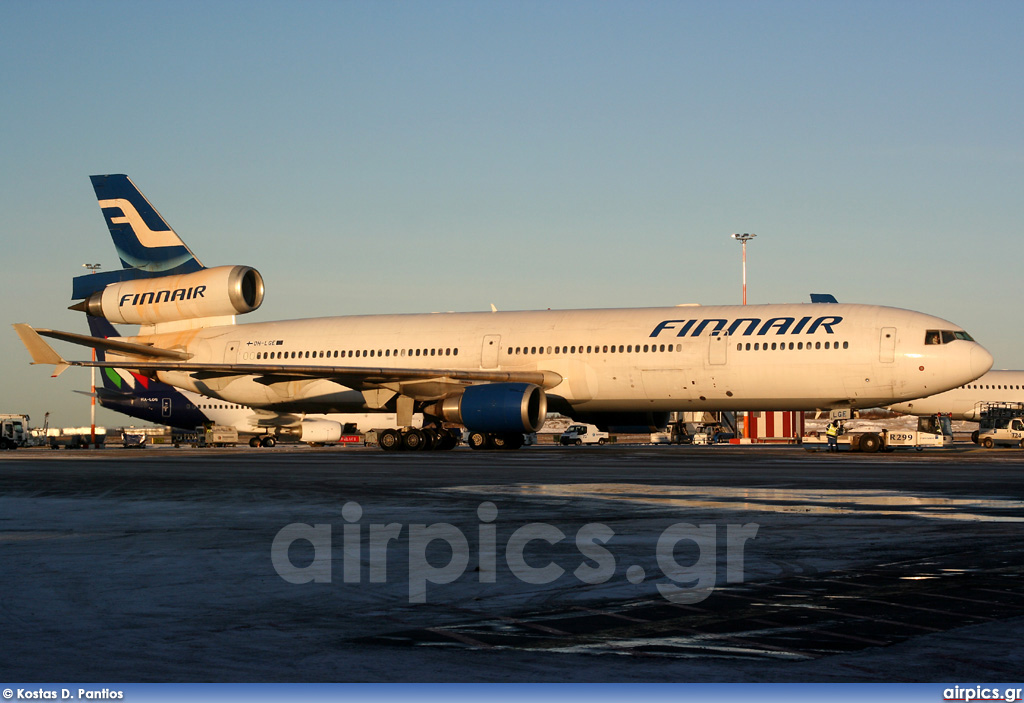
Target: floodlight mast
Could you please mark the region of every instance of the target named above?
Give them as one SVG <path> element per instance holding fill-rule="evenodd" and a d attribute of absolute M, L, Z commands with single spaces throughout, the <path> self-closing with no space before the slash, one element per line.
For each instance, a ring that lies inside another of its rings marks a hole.
<path fill-rule="evenodd" d="M 730 236 L 742 243 L 742 304 L 747 305 L 747 292 L 746 269 L 746 248 L 747 242 L 758 235 L 751 233 L 735 233 Z"/>

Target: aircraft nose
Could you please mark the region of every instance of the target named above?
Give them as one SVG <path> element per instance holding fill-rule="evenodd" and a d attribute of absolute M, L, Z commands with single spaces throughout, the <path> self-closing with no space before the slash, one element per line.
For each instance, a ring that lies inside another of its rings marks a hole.
<path fill-rule="evenodd" d="M 970 365 L 971 373 L 975 374 L 975 378 L 979 377 L 991 369 L 995 358 L 983 347 L 979 344 L 975 344 L 971 351 L 970 358 Z"/>

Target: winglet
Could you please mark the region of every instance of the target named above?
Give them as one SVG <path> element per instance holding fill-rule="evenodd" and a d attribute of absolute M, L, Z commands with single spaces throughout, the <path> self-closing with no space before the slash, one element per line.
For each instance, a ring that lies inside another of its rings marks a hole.
<path fill-rule="evenodd" d="M 12 325 L 32 357 L 32 364 L 53 364 L 55 368 L 52 377 L 57 377 L 71 365 L 59 355 L 49 344 L 45 342 L 35 330 L 25 323 L 19 323 Z"/>

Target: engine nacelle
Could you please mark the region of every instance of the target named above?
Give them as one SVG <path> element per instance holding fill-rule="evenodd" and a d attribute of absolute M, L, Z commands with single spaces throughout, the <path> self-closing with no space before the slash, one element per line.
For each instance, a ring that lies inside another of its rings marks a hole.
<path fill-rule="evenodd" d="M 447 398 L 436 406 L 437 414 L 447 421 L 461 424 L 471 431 L 501 433 L 536 432 L 543 426 L 547 411 L 547 398 L 543 390 L 537 385 L 524 383 L 497 383 L 470 386 L 460 395 Z"/>
<path fill-rule="evenodd" d="M 326 444 L 338 442 L 343 434 L 343 426 L 339 423 L 331 420 L 314 419 L 310 420 L 304 420 L 297 426 L 279 428 L 280 434 L 291 436 L 304 443 L 319 444 Z"/>
<path fill-rule="evenodd" d="M 194 273 L 126 281 L 109 285 L 101 291 L 94 293 L 73 308 L 118 324 L 149 324 L 248 313 L 261 306 L 264 295 L 264 282 L 258 271 L 247 266 L 224 266 L 200 270 Z"/>

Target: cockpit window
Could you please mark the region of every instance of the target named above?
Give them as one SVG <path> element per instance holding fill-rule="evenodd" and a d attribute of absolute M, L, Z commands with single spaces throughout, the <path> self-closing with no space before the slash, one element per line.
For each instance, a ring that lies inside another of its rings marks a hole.
<path fill-rule="evenodd" d="M 927 330 L 925 336 L 925 345 L 934 345 L 947 344 L 956 340 L 974 341 L 972 337 L 964 331 L 946 330 Z"/>

